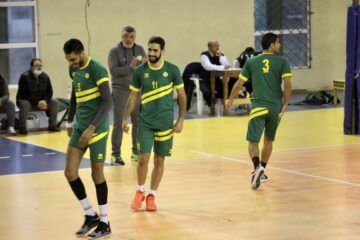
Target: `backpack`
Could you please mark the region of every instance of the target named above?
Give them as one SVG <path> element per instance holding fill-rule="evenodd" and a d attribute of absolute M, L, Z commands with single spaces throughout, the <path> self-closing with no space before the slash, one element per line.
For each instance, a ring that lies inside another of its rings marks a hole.
<path fill-rule="evenodd" d="M 302 101 L 306 104 L 312 105 L 316 105 L 329 104 L 333 102 L 334 98 L 332 95 L 324 91 L 321 91 L 317 92 L 311 93 L 306 96 L 304 101 Z"/>

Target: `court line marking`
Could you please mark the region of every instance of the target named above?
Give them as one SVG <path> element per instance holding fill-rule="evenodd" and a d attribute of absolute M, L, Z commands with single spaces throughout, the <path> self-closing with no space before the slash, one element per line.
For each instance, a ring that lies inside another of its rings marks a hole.
<path fill-rule="evenodd" d="M 360 184 L 338 179 L 333 178 L 329 178 L 306 173 L 292 170 L 284 169 L 285 168 L 271 167 L 267 167 L 267 168 L 291 174 L 308 177 L 318 179 L 324 180 L 326 181 L 338 183 L 355 187 L 360 187 Z M 227 157 L 222 155 L 213 154 L 205 152 L 199 151 L 195 151 L 191 150 L 190 152 L 192 152 L 202 154 L 208 156 L 212 155 L 210 156 L 218 157 L 225 160 L 236 162 L 249 165 L 253 164 L 249 161 L 251 160 L 247 161 L 231 157 Z"/>
<path fill-rule="evenodd" d="M 34 155 L 32 154 L 23 154 L 20 156 L 25 157 L 32 157 Z"/>
<path fill-rule="evenodd" d="M 0 159 L 6 159 L 10 158 L 10 156 L 1 156 Z"/>

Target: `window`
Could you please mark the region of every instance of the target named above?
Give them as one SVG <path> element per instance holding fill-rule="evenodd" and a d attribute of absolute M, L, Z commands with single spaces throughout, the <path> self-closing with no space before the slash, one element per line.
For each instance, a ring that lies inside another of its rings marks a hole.
<path fill-rule="evenodd" d="M 20 74 L 29 69 L 30 60 L 38 55 L 38 41 L 37 32 L 36 9 L 36 0 L 0 0 L 0 72 L 8 81 L 10 85 L 17 85 Z"/>
<path fill-rule="evenodd" d="M 310 26 L 310 0 L 254 0 L 255 37 L 255 45 L 256 49 L 261 49 L 261 36 L 265 33 L 269 31 L 279 35 L 280 41 L 282 45 L 280 54 L 287 58 L 292 68 L 310 68 L 311 66 Z"/>

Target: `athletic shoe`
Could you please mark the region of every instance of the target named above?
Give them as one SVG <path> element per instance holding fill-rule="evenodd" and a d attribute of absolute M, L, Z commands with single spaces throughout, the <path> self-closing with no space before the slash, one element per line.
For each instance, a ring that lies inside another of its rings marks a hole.
<path fill-rule="evenodd" d="M 260 186 L 261 182 L 260 180 L 264 173 L 265 169 L 263 166 L 259 165 L 258 166 L 255 170 L 252 176 L 251 183 L 251 187 L 254 189 L 256 189 Z"/>
<path fill-rule="evenodd" d="M 28 135 L 28 133 L 26 129 L 27 128 L 20 128 L 19 130 L 19 134 L 22 135 Z"/>
<path fill-rule="evenodd" d="M 48 129 L 48 131 L 53 132 L 57 132 L 61 131 L 60 127 L 54 126 L 49 126 Z"/>
<path fill-rule="evenodd" d="M 263 183 L 269 180 L 267 175 L 265 174 L 264 173 L 260 179 L 261 183 Z"/>
<path fill-rule="evenodd" d="M 118 166 L 124 166 L 125 164 L 125 163 L 121 157 L 120 155 L 112 155 L 111 160 L 111 165 Z"/>
<path fill-rule="evenodd" d="M 14 128 L 15 127 L 10 126 L 8 130 L 9 134 L 10 135 L 14 136 L 18 134 L 16 132 Z"/>
<path fill-rule="evenodd" d="M 144 193 L 145 192 L 142 192 L 138 190 L 137 190 L 134 198 L 131 204 L 131 208 L 135 210 L 139 210 L 141 207 L 141 205 L 145 198 Z"/>
<path fill-rule="evenodd" d="M 131 156 L 131 160 L 134 161 L 138 161 L 138 155 L 136 153 L 132 153 Z"/>
<path fill-rule="evenodd" d="M 146 201 L 146 211 L 157 211 L 157 207 L 154 201 L 155 197 L 154 195 L 150 194 L 148 196 L 147 194 Z"/>
<path fill-rule="evenodd" d="M 85 219 L 84 223 L 81 227 L 76 233 L 77 236 L 83 236 L 87 234 L 90 230 L 98 225 L 100 220 L 99 216 L 97 214 L 94 216 L 85 215 Z"/>
<path fill-rule="evenodd" d="M 105 222 L 100 221 L 96 229 L 91 233 L 87 235 L 88 239 L 98 239 L 102 238 L 106 236 L 110 236 L 111 234 L 110 223 L 106 224 Z"/>

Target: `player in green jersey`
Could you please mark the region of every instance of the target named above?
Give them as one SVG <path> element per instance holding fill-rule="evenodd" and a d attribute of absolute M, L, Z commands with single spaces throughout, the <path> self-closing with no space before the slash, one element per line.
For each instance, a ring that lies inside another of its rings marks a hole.
<path fill-rule="evenodd" d="M 138 94 L 141 94 L 141 103 L 139 113 L 138 140 L 139 154 L 139 159 L 137 169 L 137 176 L 138 188 L 131 206 L 134 210 L 140 209 L 142 201 L 145 199 L 144 186 L 148 170 L 148 165 L 152 148 L 154 148 L 154 168 L 153 168 L 149 193 L 146 198 L 146 211 L 156 211 L 157 209 L 154 201 L 155 195 L 164 172 L 164 164 L 165 156 L 170 156 L 172 151 L 173 137 L 174 132 L 179 134 L 182 130 L 186 109 L 186 97 L 182 78 L 178 67 L 171 63 L 163 60 L 165 42 L 163 38 L 159 37 L 151 37 L 148 43 L 148 61 L 135 69 L 130 86 L 131 93 L 127 103 L 122 126 L 124 132 L 128 133 L 129 129 L 128 124 L 128 119 L 131 113 L 135 109 L 135 104 Z M 175 87 L 179 97 L 179 117 L 174 125 L 173 91 Z"/>
<path fill-rule="evenodd" d="M 107 202 L 108 190 L 103 170 L 106 153 L 106 144 L 108 136 L 109 124 L 108 113 L 112 102 L 108 75 L 106 70 L 103 66 L 86 55 L 83 45 L 78 39 L 70 39 L 65 43 L 63 48 L 66 58 L 69 63 L 69 73 L 72 80 L 72 93 L 70 101 L 68 120 L 66 126 L 70 139 L 67 152 L 65 174 L 71 188 L 83 207 L 85 212 L 85 220 L 83 225 L 75 234 L 79 236 L 85 236 L 92 228 L 97 227 L 94 231 L 87 235 L 89 239 L 97 239 L 111 234 L 110 224 L 108 220 Z M 78 172 L 80 163 L 87 148 L 90 148 L 90 155 L 92 174 L 92 178 L 95 184 L 99 208 L 100 216 L 94 211 L 86 194 L 85 188 L 79 176 Z M 72 123 L 76 112 L 76 120 L 74 126 Z"/>
<path fill-rule="evenodd" d="M 254 170 L 251 181 L 251 186 L 254 190 L 258 188 L 264 176 L 265 168 L 271 155 L 277 129 L 279 122 L 288 106 L 291 93 L 291 78 L 292 74 L 287 60 L 282 57 L 275 55 L 278 54 L 281 46 L 277 35 L 272 33 L 266 33 L 262 38 L 261 43 L 264 51 L 262 54 L 247 60 L 240 74 L 239 79 L 233 88 L 228 102 L 225 106 L 229 109 L 235 97 L 239 92 L 244 82 L 251 78 L 253 87 L 253 98 L 247 134 L 247 140 L 249 144 L 248 150 L 254 166 Z M 261 156 L 258 144 L 264 132 L 264 141 Z M 282 91 L 282 82 L 284 82 L 284 91 Z"/>

